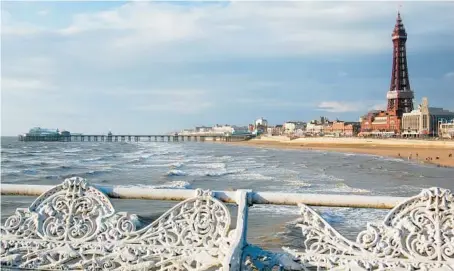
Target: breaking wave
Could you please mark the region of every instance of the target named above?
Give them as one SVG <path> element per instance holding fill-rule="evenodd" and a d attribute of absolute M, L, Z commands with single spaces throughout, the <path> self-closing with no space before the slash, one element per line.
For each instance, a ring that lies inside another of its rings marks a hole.
<path fill-rule="evenodd" d="M 141 188 L 160 189 L 191 189 L 191 183 L 186 181 L 174 181 L 166 183 L 159 185 L 145 185 L 139 184 L 133 185 L 119 186 L 117 187 L 128 188 Z"/>

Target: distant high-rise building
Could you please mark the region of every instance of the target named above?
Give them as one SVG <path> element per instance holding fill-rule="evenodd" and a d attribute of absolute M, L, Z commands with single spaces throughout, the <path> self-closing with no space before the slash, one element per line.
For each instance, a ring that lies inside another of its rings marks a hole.
<path fill-rule="evenodd" d="M 385 133 L 390 134 L 401 134 L 401 121 L 403 113 L 410 113 L 413 109 L 413 102 L 414 94 L 410 87 L 410 83 L 409 79 L 406 52 L 406 48 L 407 34 L 399 12 L 398 12 L 395 26 L 392 33 L 393 51 L 392 71 L 390 88 L 386 95 L 387 99 L 387 106 L 386 110 L 377 110 L 371 111 L 361 118 L 361 133 L 364 134 L 370 133 L 375 134 L 381 134 Z"/>

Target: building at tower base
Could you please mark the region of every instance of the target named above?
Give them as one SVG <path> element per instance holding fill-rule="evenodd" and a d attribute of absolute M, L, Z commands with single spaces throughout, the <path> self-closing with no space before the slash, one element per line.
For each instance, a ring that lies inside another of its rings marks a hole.
<path fill-rule="evenodd" d="M 446 123 L 452 123 L 454 120 L 454 112 L 449 111 L 442 108 L 434 107 L 429 107 L 428 100 L 427 98 L 423 98 L 421 103 L 418 108 L 408 113 L 404 113 L 402 119 L 402 136 L 407 137 L 439 136 L 441 132 L 439 127 Z"/>
<path fill-rule="evenodd" d="M 361 132 L 357 135 L 362 136 L 397 136 L 400 132 L 401 118 L 395 115 L 391 114 L 387 111 L 381 110 L 372 110 L 365 115 L 360 118 L 361 128 Z"/>

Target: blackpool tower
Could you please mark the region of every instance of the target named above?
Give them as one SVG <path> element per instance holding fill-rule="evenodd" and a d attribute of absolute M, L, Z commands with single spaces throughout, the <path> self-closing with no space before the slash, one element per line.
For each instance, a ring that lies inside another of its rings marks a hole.
<path fill-rule="evenodd" d="M 386 110 L 379 110 L 369 111 L 365 116 L 361 117 L 361 132 L 366 134 L 369 133 L 383 133 L 400 134 L 401 130 L 401 121 L 403 113 L 410 113 L 413 109 L 413 102 L 414 94 L 410 86 L 408 71 L 406 52 L 406 48 L 407 34 L 399 12 L 398 12 L 395 26 L 392 33 L 393 51 L 393 55 L 391 81 L 390 87 L 387 93 L 387 106 Z"/>
<path fill-rule="evenodd" d="M 407 35 L 399 11 L 398 13 L 395 26 L 392 34 L 393 50 L 393 57 L 392 72 L 390 88 L 387 94 L 387 110 L 388 114 L 401 117 L 403 113 L 410 113 L 413 109 L 413 101 L 414 95 L 411 89 L 409 79 L 406 52 L 406 45 Z"/>

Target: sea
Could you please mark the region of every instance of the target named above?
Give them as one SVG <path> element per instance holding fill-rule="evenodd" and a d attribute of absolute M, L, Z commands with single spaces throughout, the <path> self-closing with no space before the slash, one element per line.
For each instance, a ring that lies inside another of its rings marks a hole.
<path fill-rule="evenodd" d="M 418 194 L 422 189 L 437 186 L 454 190 L 454 168 L 443 168 L 432 165 L 419 164 L 411 161 L 370 155 L 309 150 L 294 150 L 204 142 L 20 142 L 14 137 L 1 137 L 1 183 L 14 184 L 58 185 L 66 178 L 76 176 L 84 177 L 92 184 L 175 189 L 193 189 L 197 188 L 219 190 L 251 189 L 255 191 L 267 191 L 301 193 L 349 195 L 411 196 Z M 250 208 L 247 234 L 248 242 L 277 252 L 283 246 L 302 247 L 301 229 L 296 226 L 300 218 L 298 206 L 255 205 Z M 365 229 L 368 222 L 381 222 L 388 211 L 371 209 L 314 207 L 319 214 L 344 236 L 354 241 L 357 233 Z M 133 200 L 111 199 L 117 210 L 136 214 L 148 224 L 177 203 L 168 201 Z M 1 217 L 2 223 L 18 208 L 27 208 L 36 197 L 10 196 L 1 197 Z M 234 222 L 236 214 L 235 206 L 230 206 Z"/>

